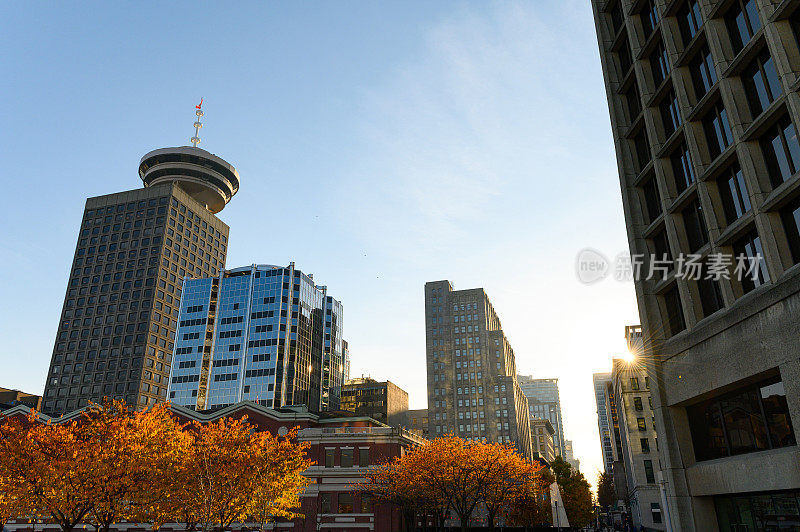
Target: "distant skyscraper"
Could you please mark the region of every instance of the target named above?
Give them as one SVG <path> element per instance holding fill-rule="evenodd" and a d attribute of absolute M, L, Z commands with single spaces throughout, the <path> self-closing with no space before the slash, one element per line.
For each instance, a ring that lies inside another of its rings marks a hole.
<path fill-rule="evenodd" d="M 525 456 L 531 456 L 531 436 L 527 401 L 517 381 L 514 352 L 503 332 L 500 320 L 486 294 L 482 288 L 455 291 L 448 280 L 425 283 L 428 408 L 429 436 L 435 437 L 452 432 L 459 436 L 471 439 L 514 443 Z"/>
<path fill-rule="evenodd" d="M 660 469 L 658 457 L 658 442 L 650 393 L 650 383 L 646 368 L 635 361 L 630 362 L 620 359 L 614 359 L 612 375 L 611 389 L 617 414 L 617 430 L 612 430 L 612 437 L 616 439 L 614 448 L 622 450 L 616 458 L 615 467 L 621 470 L 615 473 L 615 481 L 623 477 L 626 484 L 626 504 L 629 504 L 633 524 L 637 527 L 644 527 L 648 530 L 661 530 L 665 529 L 661 497 L 657 483 L 657 475 Z M 634 327 L 626 327 L 626 333 L 636 332 Z"/>
<path fill-rule="evenodd" d="M 598 421 L 598 425 L 603 461 L 605 471 L 609 474 L 613 474 L 613 464 L 614 460 L 613 441 L 611 431 L 611 426 L 606 404 L 607 387 L 611 382 L 611 373 L 596 373 L 592 375 L 596 402 Z"/>
<path fill-rule="evenodd" d="M 568 462 L 575 470 L 580 470 L 580 460 L 574 457 L 574 453 L 573 442 L 570 440 L 565 440 L 564 453 L 564 460 Z"/>
<path fill-rule="evenodd" d="M 292 265 L 286 266 L 256 265 L 225 271 L 215 278 L 190 279 L 186 281 L 181 303 L 174 360 L 170 377 L 169 398 L 173 403 L 199 410 L 217 409 L 244 400 L 250 400 L 272 408 L 290 405 L 305 405 L 313 411 L 338 409 L 343 370 L 341 357 L 342 341 L 342 305 L 327 294 L 325 287 L 316 286 L 312 278 Z M 322 368 L 330 368 L 327 377 Z"/>
<path fill-rule="evenodd" d="M 558 386 L 558 379 L 553 378 L 547 379 L 535 379 L 531 376 L 523 376 L 519 375 L 518 380 L 521 388 L 528 401 L 529 410 L 531 418 L 537 418 L 549 420 L 554 429 L 554 447 L 555 456 L 564 456 L 564 446 L 565 442 L 559 391 Z"/>
<path fill-rule="evenodd" d="M 139 173 L 145 188 L 90 198 L 86 203 L 44 393 L 43 412 L 50 415 L 59 414 L 111 397 L 142 406 L 165 399 L 183 278 L 215 275 L 224 267 L 229 229 L 216 216 L 239 189 L 239 176 L 234 167 L 219 157 L 197 147 L 175 147 L 155 150 L 145 155 L 139 165 Z"/>

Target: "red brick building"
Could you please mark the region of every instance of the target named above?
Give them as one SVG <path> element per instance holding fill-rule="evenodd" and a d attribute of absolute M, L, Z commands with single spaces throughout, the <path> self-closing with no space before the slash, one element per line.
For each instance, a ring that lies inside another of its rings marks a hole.
<path fill-rule="evenodd" d="M 303 407 L 289 407 L 275 410 L 250 402 L 242 402 L 214 412 L 203 413 L 176 406 L 172 406 L 173 413 L 184 421 L 213 422 L 222 417 L 240 418 L 245 416 L 260 430 L 266 430 L 274 434 L 284 434 L 295 427 L 299 427 L 298 440 L 310 443 L 309 456 L 316 464 L 307 470 L 306 475 L 315 481 L 301 496 L 301 513 L 306 517 L 289 522 L 276 523 L 275 529 L 298 531 L 330 530 L 340 532 L 375 530 L 380 531 L 400 530 L 400 512 L 392 506 L 372 501 L 359 493 L 356 487 L 364 478 L 364 474 L 368 469 L 393 458 L 425 440 L 406 430 L 387 426 L 368 417 L 354 417 L 334 412 L 312 413 Z M 3 412 L 0 416 L 27 415 L 29 410 L 21 405 Z M 132 531 L 149 529 L 143 524 L 124 523 L 115 528 Z M 73 420 L 81 414 L 79 410 L 52 420 L 54 424 Z M 30 524 L 11 524 L 6 525 L 7 530 L 30 530 Z M 41 415 L 42 422 L 50 420 L 49 416 Z M 183 529 L 183 525 L 175 525 L 175 529 Z M 36 530 L 43 530 L 41 523 Z M 49 525 L 55 530 L 57 526 Z"/>

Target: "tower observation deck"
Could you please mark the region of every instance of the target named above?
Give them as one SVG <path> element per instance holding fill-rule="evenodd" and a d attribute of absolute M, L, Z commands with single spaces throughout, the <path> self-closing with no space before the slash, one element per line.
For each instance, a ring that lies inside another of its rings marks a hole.
<path fill-rule="evenodd" d="M 173 147 L 157 149 L 145 154 L 140 161 L 138 171 L 145 187 L 163 183 L 175 182 L 186 192 L 210 211 L 215 214 L 221 211 L 239 189 L 240 179 L 237 170 L 225 160 L 196 146 L 200 141 L 198 133 L 202 125 L 199 118 L 203 116 L 201 105 L 196 106 L 195 136 L 191 140 L 193 146 Z"/>

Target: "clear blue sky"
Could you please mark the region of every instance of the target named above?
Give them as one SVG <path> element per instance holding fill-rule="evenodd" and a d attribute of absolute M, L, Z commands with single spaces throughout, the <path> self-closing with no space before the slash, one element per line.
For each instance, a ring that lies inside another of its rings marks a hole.
<path fill-rule="evenodd" d="M 1 218 L 0 386 L 42 392 L 85 198 L 142 186 L 136 172 L 139 157 L 153 148 L 188 144 L 195 103 L 204 96 L 203 147 L 235 164 L 242 178 L 241 190 L 220 216 L 231 228 L 228 266 L 295 261 L 345 305 L 345 336 L 352 346 L 352 373 L 391 379 L 410 393 L 411 407 L 426 407 L 423 288 L 427 280 L 450 279 L 457 288 L 485 287 L 502 319 L 521 373 L 560 378 L 566 434 L 591 481 L 601 462 L 590 373 L 610 369 L 610 357 L 624 350 L 623 327 L 638 321 L 632 284 L 610 281 L 586 287 L 576 280 L 573 261 L 580 248 L 594 247 L 611 256 L 627 248 L 610 127 L 590 7 L 584 0 L 509 2 L 272 2 L 0 3 L 0 175 L 6 193 Z"/>

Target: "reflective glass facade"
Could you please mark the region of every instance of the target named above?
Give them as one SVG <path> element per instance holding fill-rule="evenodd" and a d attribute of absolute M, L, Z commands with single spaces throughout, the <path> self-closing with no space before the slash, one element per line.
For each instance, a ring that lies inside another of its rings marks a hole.
<path fill-rule="evenodd" d="M 254 401 L 270 408 L 301 403 L 313 410 L 338 409 L 344 370 L 342 339 L 342 304 L 326 294 L 326 287 L 315 285 L 312 278 L 291 265 L 287 267 L 260 265 L 225 271 L 217 278 L 186 280 L 181 305 L 169 391 L 169 399 L 177 404 L 199 410 L 217 409 L 244 400 Z"/>

